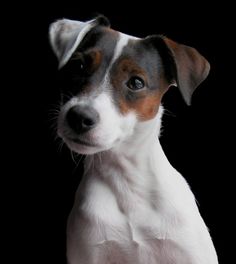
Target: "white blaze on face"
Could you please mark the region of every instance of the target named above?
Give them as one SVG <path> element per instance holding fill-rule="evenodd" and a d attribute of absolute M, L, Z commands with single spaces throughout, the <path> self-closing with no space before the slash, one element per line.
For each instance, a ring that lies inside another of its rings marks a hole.
<path fill-rule="evenodd" d="M 99 114 L 100 118 L 100 122 L 93 132 L 96 142 L 99 142 L 104 145 L 105 148 L 108 149 L 112 147 L 117 143 L 121 142 L 126 138 L 133 134 L 133 132 L 137 119 L 135 113 L 131 112 L 125 116 L 121 114 L 116 106 L 114 101 L 110 93 L 114 89 L 111 85 L 110 78 L 110 70 L 114 62 L 119 58 L 122 53 L 123 49 L 128 43 L 129 40 L 135 38 L 130 36 L 120 33 L 120 37 L 117 43 L 114 53 L 113 57 L 105 75 L 104 80 L 102 84 L 104 92 L 99 95 L 93 102 L 93 106 Z"/>
<path fill-rule="evenodd" d="M 128 35 L 123 33 L 119 33 L 119 39 L 116 46 L 113 58 L 111 62 L 111 65 L 117 60 L 122 53 L 123 50 L 126 45 L 128 44 L 129 40 L 134 39 L 138 39 L 138 38 L 131 36 Z"/>
<path fill-rule="evenodd" d="M 121 142 L 125 138 L 132 135 L 133 131 L 136 121 L 136 116 L 134 113 L 130 113 L 125 117 L 119 113 L 111 97 L 108 93 L 101 93 L 94 101 L 93 106 L 95 110 L 99 113 L 100 119 L 98 126 L 94 129 L 93 134 L 94 140 L 104 147 L 106 150 L 114 146 L 114 144 Z"/>

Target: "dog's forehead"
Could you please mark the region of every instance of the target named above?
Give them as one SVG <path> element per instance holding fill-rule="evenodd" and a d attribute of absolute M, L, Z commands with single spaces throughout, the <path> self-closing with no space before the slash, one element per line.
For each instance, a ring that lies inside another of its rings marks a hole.
<path fill-rule="evenodd" d="M 108 49 L 112 50 L 115 46 L 119 37 L 119 32 L 113 30 L 109 28 L 97 26 L 97 27 L 92 28 L 85 36 L 78 47 L 77 50 L 81 52 L 85 51 L 85 50 L 97 47 L 103 50 Z"/>
<path fill-rule="evenodd" d="M 126 34 L 107 27 L 102 27 L 98 26 L 91 29 L 86 35 L 76 50 L 76 51 L 83 52 L 90 49 L 97 49 L 101 51 L 105 57 L 108 56 L 112 56 L 112 62 L 113 62 L 118 58 L 122 51 L 125 46 L 133 46 L 136 41 L 140 40 L 139 38 Z"/>

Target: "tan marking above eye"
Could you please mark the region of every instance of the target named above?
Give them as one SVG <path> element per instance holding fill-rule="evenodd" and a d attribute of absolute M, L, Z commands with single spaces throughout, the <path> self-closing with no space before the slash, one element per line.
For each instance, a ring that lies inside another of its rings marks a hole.
<path fill-rule="evenodd" d="M 91 51 L 89 55 L 91 56 L 92 60 L 92 67 L 94 70 L 98 68 L 101 63 L 102 59 L 102 54 L 101 52 L 96 50 L 97 51 Z"/>
<path fill-rule="evenodd" d="M 120 63 L 119 67 L 121 70 L 121 75 L 123 71 L 123 73 L 128 75 L 129 76 L 137 76 L 135 75 L 142 77 L 144 80 L 146 84 L 147 80 L 146 72 L 133 61 L 132 60 L 127 58 L 128 59 L 123 59 Z"/>

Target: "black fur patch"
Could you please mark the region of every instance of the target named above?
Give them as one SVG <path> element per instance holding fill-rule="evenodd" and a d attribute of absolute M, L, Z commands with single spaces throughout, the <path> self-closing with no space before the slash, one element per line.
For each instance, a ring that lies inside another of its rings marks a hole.
<path fill-rule="evenodd" d="M 114 50 L 118 39 L 118 34 L 105 27 L 98 25 L 91 29 L 85 36 L 68 62 L 59 72 L 59 85 L 64 95 L 63 104 L 73 96 L 93 92 L 95 93 L 99 91 L 100 84 L 103 80 L 105 74 L 109 64 L 114 54 Z M 91 52 L 97 52 L 102 56 L 95 70 L 91 67 L 93 64 L 92 57 L 90 56 Z M 84 68 L 81 72 L 81 62 L 84 66 Z"/>
<path fill-rule="evenodd" d="M 110 26 L 110 22 L 107 17 L 106 17 L 103 15 L 99 15 L 96 19 L 97 24 L 101 26 L 111 27 Z"/>
<path fill-rule="evenodd" d="M 166 44 L 163 39 L 163 36 L 159 35 L 154 35 L 147 37 L 145 40 L 146 43 L 149 43 L 154 46 L 157 50 L 162 60 L 163 68 L 164 68 L 165 76 L 168 82 L 171 83 L 174 81 L 177 81 L 177 69 L 175 61 L 173 55 L 171 51 Z"/>

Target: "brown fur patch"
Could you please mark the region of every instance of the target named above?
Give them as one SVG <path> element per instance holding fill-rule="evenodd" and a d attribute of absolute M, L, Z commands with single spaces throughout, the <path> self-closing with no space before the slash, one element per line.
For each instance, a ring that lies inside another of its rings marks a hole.
<path fill-rule="evenodd" d="M 120 74 L 128 75 L 128 77 L 135 76 L 139 76 L 144 79 L 144 80 L 146 84 L 147 80 L 146 72 L 135 63 L 135 62 L 130 59 L 126 58 L 121 61 L 119 65 L 120 70 Z"/>
<path fill-rule="evenodd" d="M 141 121 L 146 121 L 151 119 L 155 117 L 158 111 L 161 101 L 162 98 L 164 94 L 167 90 L 167 85 L 165 85 L 166 89 L 160 89 L 150 92 L 152 91 L 147 91 L 143 92 L 142 97 L 137 99 L 133 101 L 127 101 L 124 97 L 119 99 L 119 106 L 121 113 L 125 115 L 131 111 L 135 111 Z"/>
<path fill-rule="evenodd" d="M 129 102 L 129 104 L 126 100 L 122 100 L 122 98 L 119 102 L 120 109 L 122 114 L 126 114 L 132 110 L 134 110 L 137 114 L 140 119 L 140 120 L 144 121 L 152 119 L 157 114 L 160 103 L 160 98 L 159 94 L 155 94 L 153 95 L 148 95 L 141 99 L 138 99 L 134 102 Z"/>
<path fill-rule="evenodd" d="M 122 114 L 125 115 L 131 111 L 135 111 L 138 116 L 140 120 L 145 121 L 149 120 L 155 117 L 158 111 L 161 101 L 162 97 L 167 90 L 168 86 L 163 76 L 159 78 L 153 74 L 150 77 L 145 70 L 137 65 L 135 61 L 125 58 L 119 61 L 113 70 L 111 76 L 112 76 L 111 81 L 113 86 L 115 90 L 115 95 L 118 99 L 118 106 Z M 131 91 L 127 86 L 127 81 L 133 76 L 137 76 L 143 79 L 145 83 L 146 88 L 139 91 Z"/>
<path fill-rule="evenodd" d="M 92 60 L 92 66 L 93 70 L 96 70 L 99 66 L 101 64 L 102 56 L 101 52 L 96 50 L 92 50 L 90 53 L 90 56 Z"/>

